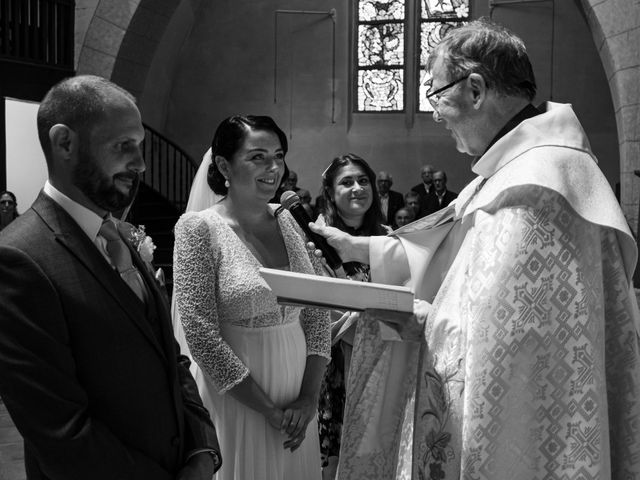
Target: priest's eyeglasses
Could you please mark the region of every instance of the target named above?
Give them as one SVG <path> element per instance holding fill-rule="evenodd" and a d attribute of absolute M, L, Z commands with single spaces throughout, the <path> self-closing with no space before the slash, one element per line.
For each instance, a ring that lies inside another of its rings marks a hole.
<path fill-rule="evenodd" d="M 471 75 L 469 74 L 457 79 L 434 91 L 427 91 L 426 98 L 430 103 L 434 110 L 437 110 L 438 105 L 443 92 L 449 89 L 459 83 L 467 79 Z M 427 83 L 431 88 L 431 80 Z"/>

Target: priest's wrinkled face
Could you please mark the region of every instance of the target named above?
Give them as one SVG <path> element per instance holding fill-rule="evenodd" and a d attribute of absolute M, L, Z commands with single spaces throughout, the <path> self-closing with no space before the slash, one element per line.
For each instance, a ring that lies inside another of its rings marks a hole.
<path fill-rule="evenodd" d="M 429 97 L 431 104 L 434 109 L 433 117 L 436 122 L 444 123 L 445 128 L 449 131 L 456 144 L 456 149 L 460 152 L 472 155 L 481 155 L 486 147 L 486 141 L 478 134 L 480 130 L 476 122 L 478 118 L 474 111 L 472 99 L 473 95 L 470 78 L 464 75 L 459 78 L 450 78 L 444 59 L 444 55 L 440 53 L 433 64 L 432 73 L 432 82 L 429 91 L 438 93 Z"/>

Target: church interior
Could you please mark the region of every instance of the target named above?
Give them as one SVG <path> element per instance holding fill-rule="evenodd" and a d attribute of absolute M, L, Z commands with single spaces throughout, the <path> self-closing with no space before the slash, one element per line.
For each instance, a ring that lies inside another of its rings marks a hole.
<path fill-rule="evenodd" d="M 364 158 L 376 172 L 383 170 L 393 175 L 393 189 L 405 193 L 420 180 L 420 168 L 427 163 L 447 172 L 448 187 L 457 192 L 473 178 L 469 157 L 458 152 L 449 132 L 434 120 L 425 95 L 423 64 L 433 43 L 457 23 L 486 16 L 516 32 L 524 41 L 533 64 L 538 88 L 535 104 L 551 101 L 571 104 L 585 129 L 599 165 L 617 196 L 633 233 L 637 233 L 640 198 L 640 168 L 640 0 L 391 0 L 387 1 L 289 0 L 256 1 L 246 0 L 2 0 L 0 8 L 0 97 L 38 103 L 46 91 L 60 79 L 80 73 L 103 76 L 131 92 L 137 99 L 146 131 L 144 152 L 147 168 L 131 218 L 134 223 L 145 224 L 157 242 L 159 266 L 171 269 L 172 226 L 186 206 L 190 183 L 220 121 L 233 114 L 271 115 L 282 128 L 289 142 L 287 165 L 298 174 L 298 186 L 309 190 L 313 199 L 319 194 L 321 174 L 334 157 L 351 152 Z M 0 404 L 0 480 L 24 480 L 21 438 Z M 0 190 L 13 190 L 6 173 L 5 135 L 0 138 Z M 370 19 L 367 8 L 386 12 Z M 28 208 L 29 200 L 19 201 L 21 210 Z M 7 120 L 2 112 L 0 122 L 4 128 Z"/>

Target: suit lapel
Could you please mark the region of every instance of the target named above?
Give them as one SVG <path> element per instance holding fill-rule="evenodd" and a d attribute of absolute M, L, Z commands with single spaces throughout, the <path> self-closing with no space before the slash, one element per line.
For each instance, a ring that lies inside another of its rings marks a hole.
<path fill-rule="evenodd" d="M 164 354 L 146 318 L 144 306 L 133 292 L 112 268 L 96 247 L 69 214 L 48 196 L 41 192 L 32 207 L 37 214 L 52 231 L 57 242 L 61 244 L 68 252 L 74 258 L 84 266 L 88 272 L 108 293 L 121 307 L 125 313 L 164 357 Z"/>
<path fill-rule="evenodd" d="M 149 295 L 148 302 L 153 302 L 157 315 L 158 326 L 162 336 L 162 342 L 165 347 L 163 350 L 163 355 L 172 351 L 174 338 L 172 330 L 170 329 L 171 321 L 167 299 L 161 290 L 150 268 L 149 264 L 143 261 L 136 249 L 130 243 L 129 239 L 123 237 L 131 253 L 133 263 L 142 276 L 147 288 Z"/>

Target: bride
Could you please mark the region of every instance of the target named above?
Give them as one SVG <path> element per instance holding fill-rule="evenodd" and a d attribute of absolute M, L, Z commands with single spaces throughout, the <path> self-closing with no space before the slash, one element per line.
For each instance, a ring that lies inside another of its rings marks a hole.
<path fill-rule="evenodd" d="M 287 149 L 286 136 L 269 116 L 232 116 L 223 121 L 215 132 L 210 156 L 204 159 L 192 187 L 187 213 L 178 222 L 175 229 L 174 272 L 174 325 L 176 336 L 194 360 L 194 373 L 204 404 L 209 410 L 218 432 L 224 464 L 215 478 L 227 480 L 275 479 L 319 479 L 321 474 L 316 412 L 321 381 L 330 353 L 330 331 L 328 314 L 323 310 L 278 305 L 276 297 L 259 274 L 260 266 L 308 273 L 321 272 L 322 268 L 315 257 L 309 255 L 299 229 L 289 212 L 267 203 L 288 172 L 284 159 Z"/>

